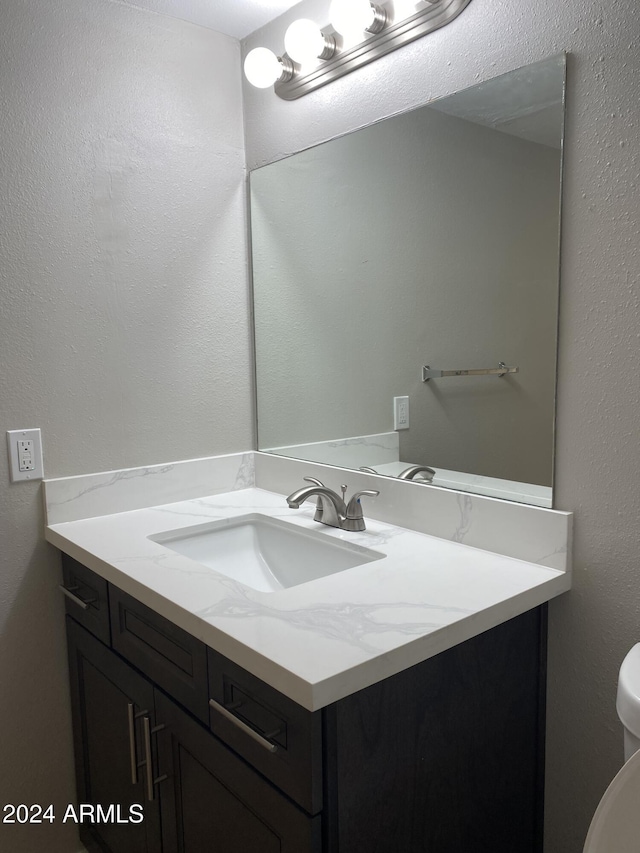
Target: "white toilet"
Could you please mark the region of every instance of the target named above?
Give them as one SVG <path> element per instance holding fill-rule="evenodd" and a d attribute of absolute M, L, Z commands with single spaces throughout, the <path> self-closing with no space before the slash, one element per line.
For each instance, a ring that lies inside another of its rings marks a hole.
<path fill-rule="evenodd" d="M 594 815 L 585 844 L 584 853 L 639 853 L 640 849 L 640 642 L 632 648 L 622 663 L 619 678 L 616 708 L 624 727 L 624 738 L 625 764 L 608 787 Z"/>

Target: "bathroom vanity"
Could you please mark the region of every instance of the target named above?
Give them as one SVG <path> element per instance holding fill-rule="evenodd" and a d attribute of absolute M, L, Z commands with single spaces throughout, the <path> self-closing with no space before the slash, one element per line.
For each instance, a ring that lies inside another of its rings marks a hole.
<path fill-rule="evenodd" d="M 67 600 L 67 625 L 79 802 L 119 804 L 124 818 L 132 804 L 144 803 L 144 822 L 85 825 L 81 837 L 91 851 L 186 851 L 328 853 L 493 851 L 541 851 L 544 733 L 545 609 L 537 608 L 389 678 L 312 713 L 72 559 L 64 557 L 64 585 L 89 607 Z"/>
<path fill-rule="evenodd" d="M 109 514 L 70 520 L 69 481 L 48 482 L 48 540 L 62 550 L 79 802 L 119 805 L 123 822 L 133 804 L 144 805 L 143 822 L 83 824 L 82 838 L 91 851 L 173 853 L 281 851 L 285 853 L 433 853 L 541 851 L 543 785 L 546 601 L 569 587 L 568 572 L 368 519 L 365 533 L 347 534 L 315 523 L 313 502 L 289 511 L 282 494 L 242 482 L 223 494 Z M 167 548 L 161 539 L 176 528 L 192 530 L 257 513 L 308 533 L 369 548 L 381 558 L 271 593 L 254 589 Z M 418 485 L 385 483 L 386 495 L 409 494 L 413 501 L 447 500 L 454 495 Z M 504 513 L 534 513 L 533 518 L 568 528 L 568 514 L 504 505 Z M 297 486 L 296 462 L 263 458 L 255 478 L 267 486 L 266 469 L 285 464 L 287 481 Z M 81 500 L 97 500 L 101 485 L 78 477 Z M 121 474 L 109 478 L 113 490 L 124 488 Z M 356 487 L 377 481 L 362 473 Z"/>

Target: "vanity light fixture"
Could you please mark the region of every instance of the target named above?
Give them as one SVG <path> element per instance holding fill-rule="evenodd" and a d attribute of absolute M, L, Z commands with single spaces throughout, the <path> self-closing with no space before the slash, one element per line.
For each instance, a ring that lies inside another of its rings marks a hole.
<path fill-rule="evenodd" d="M 331 36 L 327 36 L 314 22 L 308 19 L 300 19 L 295 21 L 289 26 L 284 35 L 284 42 L 286 54 L 297 63 L 304 66 L 319 59 L 324 60 L 331 58 L 335 54 L 336 44 L 335 39 Z"/>
<path fill-rule="evenodd" d="M 275 83 L 275 94 L 286 100 L 296 99 L 364 65 L 449 23 L 463 11 L 472 0 L 413 0 L 409 3 L 390 0 L 377 4 L 368 0 L 332 0 L 328 14 L 331 23 L 323 29 L 310 19 L 299 19 L 289 26 L 284 36 L 285 53 L 280 58 L 265 48 L 255 48 L 246 56 L 244 68 L 248 81 L 260 88 L 267 88 Z"/>

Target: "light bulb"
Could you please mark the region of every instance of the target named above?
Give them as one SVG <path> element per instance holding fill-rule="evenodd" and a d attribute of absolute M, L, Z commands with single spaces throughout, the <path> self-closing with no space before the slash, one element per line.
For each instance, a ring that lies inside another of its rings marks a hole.
<path fill-rule="evenodd" d="M 289 57 L 302 65 L 307 64 L 318 58 L 327 58 L 334 53 L 335 45 L 327 39 L 318 26 L 312 21 L 308 19 L 300 19 L 293 22 L 285 32 L 284 40 L 285 50 Z"/>
<path fill-rule="evenodd" d="M 394 0 L 394 21 L 400 21 L 415 14 L 417 5 L 424 5 L 418 1 L 420 0 Z M 429 6 L 429 3 L 424 4 Z"/>
<path fill-rule="evenodd" d="M 247 55 L 244 64 L 244 69 L 245 75 L 250 83 L 258 88 L 267 88 L 273 85 L 282 75 L 284 70 L 283 66 L 274 53 L 269 49 L 262 47 L 251 50 Z"/>
<path fill-rule="evenodd" d="M 329 11 L 329 20 L 336 31 L 343 35 L 359 34 L 365 31 L 373 24 L 375 17 L 375 11 L 369 0 L 332 0 Z"/>

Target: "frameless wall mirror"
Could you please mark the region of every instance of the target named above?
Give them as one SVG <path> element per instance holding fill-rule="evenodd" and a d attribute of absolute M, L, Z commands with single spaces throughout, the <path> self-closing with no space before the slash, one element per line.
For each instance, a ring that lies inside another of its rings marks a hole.
<path fill-rule="evenodd" d="M 259 450 L 397 477 L 414 465 L 434 469 L 414 474 L 419 481 L 546 506 L 552 505 L 559 268 L 559 230 L 566 57 L 558 56 L 512 72 L 407 113 L 400 114 L 253 171 L 250 177 Z"/>

